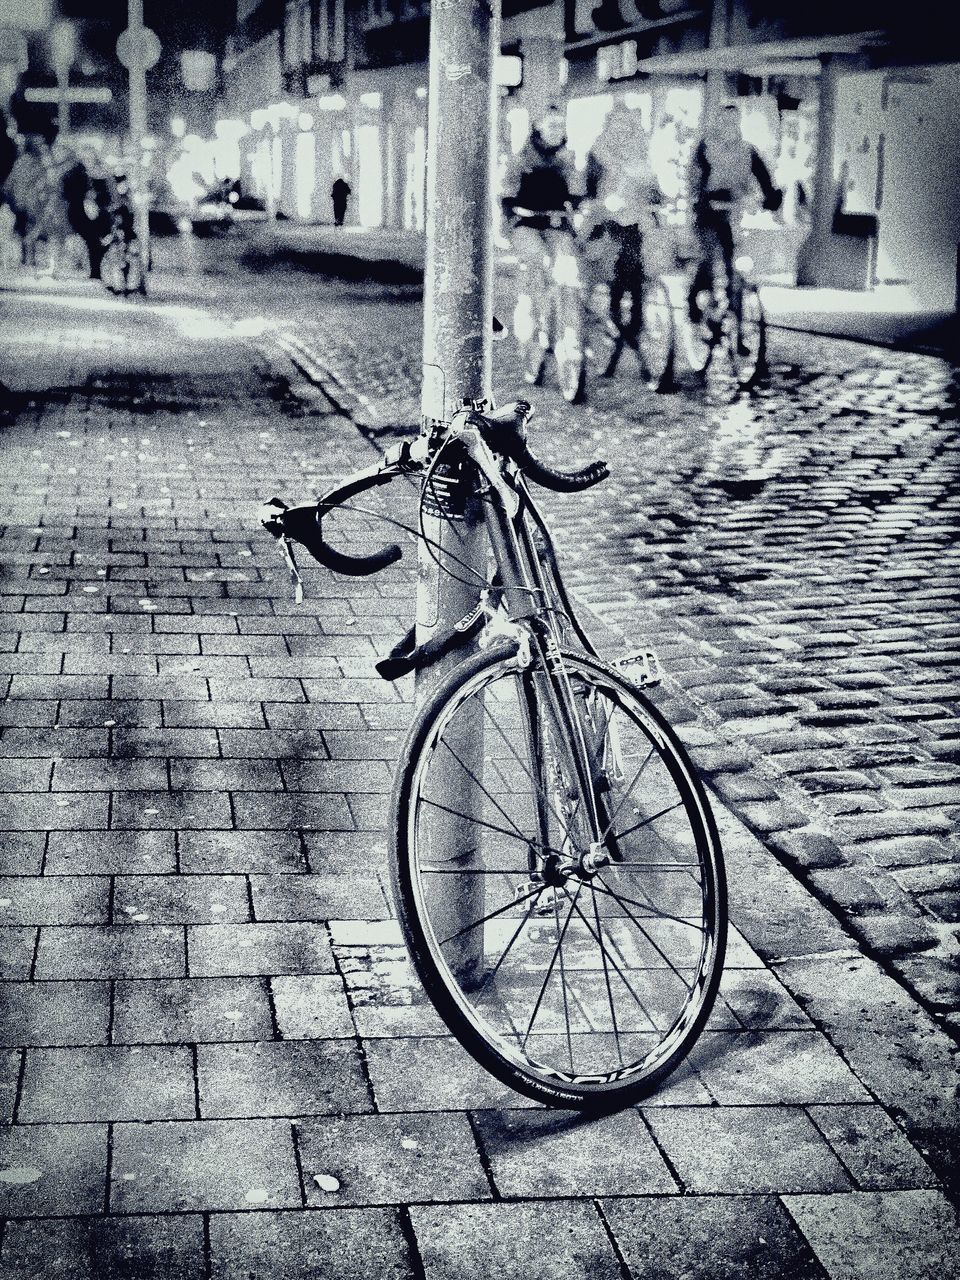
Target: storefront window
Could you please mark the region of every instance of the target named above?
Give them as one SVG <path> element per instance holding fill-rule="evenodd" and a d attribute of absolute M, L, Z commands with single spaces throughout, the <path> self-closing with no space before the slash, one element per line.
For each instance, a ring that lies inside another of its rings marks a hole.
<path fill-rule="evenodd" d="M 384 198 L 382 160 L 380 143 L 381 127 L 374 125 L 361 125 L 356 130 L 356 150 L 358 185 L 357 212 L 360 223 L 363 227 L 376 228 L 383 226 L 383 208 Z"/>
<path fill-rule="evenodd" d="M 313 203 L 316 186 L 316 141 L 314 131 L 300 132 L 296 140 L 296 215 L 303 220 L 310 220 L 313 214 Z"/>

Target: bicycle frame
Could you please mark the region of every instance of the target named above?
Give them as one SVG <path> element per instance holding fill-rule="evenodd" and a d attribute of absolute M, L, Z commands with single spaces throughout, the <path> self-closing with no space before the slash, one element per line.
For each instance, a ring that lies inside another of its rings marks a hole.
<path fill-rule="evenodd" d="M 508 628 L 516 629 L 518 670 L 531 672 L 531 679 L 539 686 L 555 737 L 568 758 L 560 762 L 577 782 L 579 794 L 585 798 L 589 809 L 584 817 L 590 837 L 590 860 L 603 857 L 600 851 L 605 834 L 597 807 L 595 765 L 599 751 L 587 743 L 577 697 L 563 662 L 563 617 L 568 616 L 569 603 L 556 569 L 545 521 L 536 512 L 536 524 L 549 545 L 546 574 L 527 517 L 528 510 L 537 511 L 521 476 L 514 474 L 510 488 L 518 496 L 514 511 L 509 511 L 500 485 L 490 485 L 484 494 L 488 515 L 486 524 L 501 587 L 501 595 Z M 500 470 L 499 461 L 478 437 L 468 443 L 468 453 L 481 449 L 490 455 L 480 467 L 481 474 L 489 475 L 490 464 Z M 528 710 L 527 735 L 538 752 L 536 727 L 530 723 Z M 580 624 L 572 623 L 577 632 Z"/>

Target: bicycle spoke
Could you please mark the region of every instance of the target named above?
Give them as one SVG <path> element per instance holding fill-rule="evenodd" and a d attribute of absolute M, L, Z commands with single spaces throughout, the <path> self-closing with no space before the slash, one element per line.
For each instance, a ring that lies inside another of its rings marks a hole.
<path fill-rule="evenodd" d="M 613 963 L 614 971 L 624 984 L 641 1010 L 648 1016 L 646 1009 L 636 992 L 615 962 L 611 956 Z M 591 924 L 581 910 L 577 907 L 577 912 L 591 936 L 603 953 L 604 945 L 601 937 L 593 931 Z"/>
<path fill-rule="evenodd" d="M 602 890 L 611 894 L 624 909 L 627 915 L 633 922 L 644 937 L 664 960 L 669 968 L 675 973 L 689 993 L 693 991 L 693 985 L 687 982 L 680 971 L 643 926 L 640 918 L 634 917 L 625 903 L 632 900 L 622 900 L 615 894 L 598 885 Z M 632 905 L 641 905 L 632 902 Z M 700 932 L 706 932 L 702 928 Z"/>
<path fill-rule="evenodd" d="M 572 839 L 571 834 L 562 815 L 557 810 L 549 795 L 545 791 L 542 783 L 535 778 L 505 734 L 502 728 L 492 716 L 488 708 L 484 702 L 483 707 L 484 713 L 505 743 L 512 755 L 539 794 L 542 800 L 553 813 L 568 839 Z"/>
<path fill-rule="evenodd" d="M 561 980 L 563 994 L 564 1016 L 569 1061 L 571 1074 L 575 1072 L 573 1057 L 572 1039 L 571 1035 L 568 997 L 564 959 L 561 944 L 562 940 L 560 934 L 558 898 L 555 891 L 553 901 L 555 930 L 557 937 L 558 950 L 560 954 Z"/>
<path fill-rule="evenodd" d="M 616 1017 L 605 948 L 602 941 L 602 928 L 596 894 L 592 898 L 595 919 L 597 926 L 597 942 L 600 949 L 612 1027 L 619 1060 L 621 1068 L 624 1064 L 622 1050 Z"/>
<path fill-rule="evenodd" d="M 466 935 L 482 925 L 500 916 L 533 897 L 539 895 L 543 890 L 543 886 L 537 886 L 506 904 L 457 931 L 457 932 L 439 941 L 438 945 L 442 947 L 448 943 Z"/>
<path fill-rule="evenodd" d="M 474 816 L 466 814 L 425 796 L 420 796 L 420 803 L 430 806 L 466 822 L 481 826 L 531 847 L 535 847 L 540 843 L 528 837 L 518 834 Z M 563 856 L 562 852 L 549 846 L 544 846 L 545 851 Z"/>
<path fill-rule="evenodd" d="M 502 807 L 488 790 L 445 739 L 441 742 L 447 749 L 464 772 L 471 780 L 490 801 L 501 815 L 511 826 L 519 838 L 524 839 L 516 824 L 510 816 Z"/>
<path fill-rule="evenodd" d="M 598 875 L 592 882 L 595 888 L 613 898 L 622 905 L 631 905 L 641 909 L 651 911 L 653 915 L 640 917 L 647 920 L 658 919 L 684 925 L 702 933 L 706 932 L 705 927 L 694 923 L 688 919 L 658 909 L 652 902 L 642 903 L 618 893 L 607 885 Z"/>
<path fill-rule="evenodd" d="M 556 949 L 549 965 L 538 995 L 521 1047 L 525 1047 L 541 1004 L 552 973 L 556 964 L 558 954 L 561 950 L 564 937 L 576 903 L 575 898 L 565 920 L 563 930 Z M 577 895 L 578 898 L 583 884 L 578 886 Z"/>
<path fill-rule="evenodd" d="M 523 929 L 528 922 L 536 904 L 531 899 L 526 912 L 502 954 L 489 974 L 485 976 L 477 990 L 481 990 L 492 982 Z"/>
<path fill-rule="evenodd" d="M 618 861 L 616 865 L 618 869 L 634 868 L 664 871 L 674 871 L 692 869 L 700 869 L 700 863 L 690 863 L 676 862 L 670 863 L 650 862 Z"/>
<path fill-rule="evenodd" d="M 628 788 L 620 798 L 615 809 L 608 822 L 606 827 L 599 837 L 601 841 L 606 839 L 633 789 L 653 755 L 654 749 L 652 745 L 646 757 L 638 768 Z"/>
<path fill-rule="evenodd" d="M 658 820 L 662 817 L 678 808 L 683 804 L 682 800 L 678 800 L 677 802 L 661 810 L 657 813 L 647 817 L 622 832 L 616 833 L 612 833 L 614 839 L 621 840 L 639 830 Z"/>
<path fill-rule="evenodd" d="M 440 875 L 483 875 L 488 876 L 511 875 L 528 876 L 530 872 L 529 868 L 464 868 L 432 867 L 424 864 L 421 868 L 421 874 Z"/>

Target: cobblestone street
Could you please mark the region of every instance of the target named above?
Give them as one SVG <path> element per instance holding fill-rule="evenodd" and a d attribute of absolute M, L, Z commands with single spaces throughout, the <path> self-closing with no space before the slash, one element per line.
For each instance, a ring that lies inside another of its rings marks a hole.
<path fill-rule="evenodd" d="M 655 700 L 679 729 L 712 786 L 731 882 L 732 941 L 718 1009 L 686 1066 L 642 1106 L 595 1121 L 535 1107 L 485 1075 L 444 1031 L 408 968 L 386 880 L 385 808 L 411 691 L 379 681 L 372 665 L 410 623 L 414 557 L 374 579 L 342 580 L 313 565 L 301 606 L 256 515 L 263 498 L 313 495 L 417 419 L 419 308 L 412 291 L 332 284 L 314 295 L 272 280 L 255 297 L 209 276 L 192 296 L 123 304 L 86 289 L 28 285 L 2 294 L 0 379 L 12 392 L 3 422 L 2 757 L 0 1091 L 0 1278 L 184 1280 L 655 1276 L 936 1280 L 960 1271 L 956 1214 L 958 869 L 957 856 L 957 374 L 940 359 L 775 331 L 770 383 L 748 402 L 707 405 L 699 388 L 656 397 L 624 374 L 574 411 L 549 387 L 534 390 L 537 446 L 552 462 L 606 456 L 613 478 L 585 496 L 546 500 L 570 577 L 608 651 L 652 642 L 669 675 Z M 497 384 L 503 400 L 522 389 L 507 344 L 499 346 Z"/>
<path fill-rule="evenodd" d="M 650 395 L 627 366 L 613 382 L 596 384 L 589 406 L 571 411 L 555 389 L 525 389 L 506 343 L 499 347 L 498 389 L 534 400 L 537 446 L 554 461 L 598 455 L 612 462 L 612 480 L 583 498 L 552 500 L 551 512 L 581 597 L 613 628 L 612 643 L 639 636 L 660 650 L 674 682 L 673 719 L 689 718 L 687 740 L 727 803 L 855 933 L 862 945 L 934 1014 L 953 1020 L 960 994 L 957 963 L 960 899 L 955 818 L 960 810 L 957 701 L 960 626 L 956 613 L 960 505 L 956 370 L 938 358 L 780 331 L 772 339 L 770 384 L 750 400 L 705 405 L 702 389 L 687 382 L 676 395 Z M 384 327 L 369 304 L 278 329 L 282 345 L 375 436 L 418 422 L 419 348 L 416 304 L 387 298 L 393 321 Z"/>

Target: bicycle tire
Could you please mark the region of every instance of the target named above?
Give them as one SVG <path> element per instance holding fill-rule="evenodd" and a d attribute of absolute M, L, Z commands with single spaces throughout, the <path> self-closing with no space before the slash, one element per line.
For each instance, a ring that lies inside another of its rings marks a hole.
<path fill-rule="evenodd" d="M 569 891 L 574 878 L 522 892 L 532 859 L 541 872 L 551 861 L 549 830 L 570 839 L 570 829 L 557 811 L 557 797 L 570 795 L 544 740 L 536 750 L 526 725 L 526 764 L 508 738 L 483 733 L 483 776 L 470 799 L 486 817 L 474 818 L 431 793 L 430 773 L 461 710 L 480 694 L 482 715 L 488 698 L 509 721 L 511 690 L 521 718 L 522 681 L 535 682 L 536 666 L 524 677 L 510 646 L 477 653 L 460 664 L 426 700 L 409 731 L 393 791 L 391 814 L 391 875 L 398 914 L 414 967 L 434 1007 L 458 1041 L 490 1074 L 519 1092 L 552 1106 L 597 1111 L 619 1109 L 650 1093 L 688 1055 L 710 1014 L 720 981 L 726 937 L 726 890 L 719 840 L 703 788 L 674 733 L 640 690 L 606 665 L 583 654 L 563 653 L 566 670 L 622 718 L 648 755 L 617 803 L 617 815 L 628 798 L 637 816 L 662 793 L 671 801 L 615 836 L 626 857 Z M 456 912 L 481 883 L 485 889 L 481 915 L 449 935 L 451 884 L 456 884 Z M 454 866 L 445 836 L 429 813 L 450 814 L 473 862 Z M 483 925 L 479 956 L 453 959 L 459 942 Z M 525 799 L 532 798 L 534 836 L 519 828 Z M 581 908 L 570 924 L 587 883 L 597 931 Z M 548 965 L 543 942 L 552 929 L 557 946 Z M 651 894 L 659 892 L 676 911 L 657 910 Z M 627 987 L 618 1024 L 613 992 Z M 642 800 L 634 788 L 653 760 Z M 541 726 L 547 723 L 535 684 L 532 693 Z M 624 897 L 627 874 L 631 888 L 643 901 Z M 609 1001 L 610 1029 L 604 1029 L 604 1001 Z M 634 869 L 646 868 L 644 888 Z M 612 947 L 624 965 L 613 968 Z M 444 788 L 442 763 L 435 786 Z M 530 1013 L 523 1042 L 518 1032 Z M 486 914 L 486 902 L 503 902 Z M 662 820 L 674 813 L 667 833 Z M 677 946 L 676 964 L 666 953 Z"/>
<path fill-rule="evenodd" d="M 648 388 L 658 392 L 668 390 L 672 384 L 675 364 L 675 333 L 672 301 L 669 292 L 661 279 L 657 278 L 647 282 L 641 296 L 641 324 L 637 339 L 643 380 Z"/>
<path fill-rule="evenodd" d="M 558 307 L 559 314 L 556 319 L 556 326 L 559 331 L 555 337 L 553 350 L 561 396 L 570 404 L 581 404 L 586 399 L 588 354 L 584 340 L 585 328 L 581 297 L 578 292 L 569 299 L 564 299 L 565 306 Z"/>
<path fill-rule="evenodd" d="M 744 389 L 751 387 L 763 376 L 766 368 L 766 322 L 758 291 L 754 285 L 744 282 L 741 288 L 735 340 L 731 345 L 731 361 L 735 377 L 740 387 Z"/>

